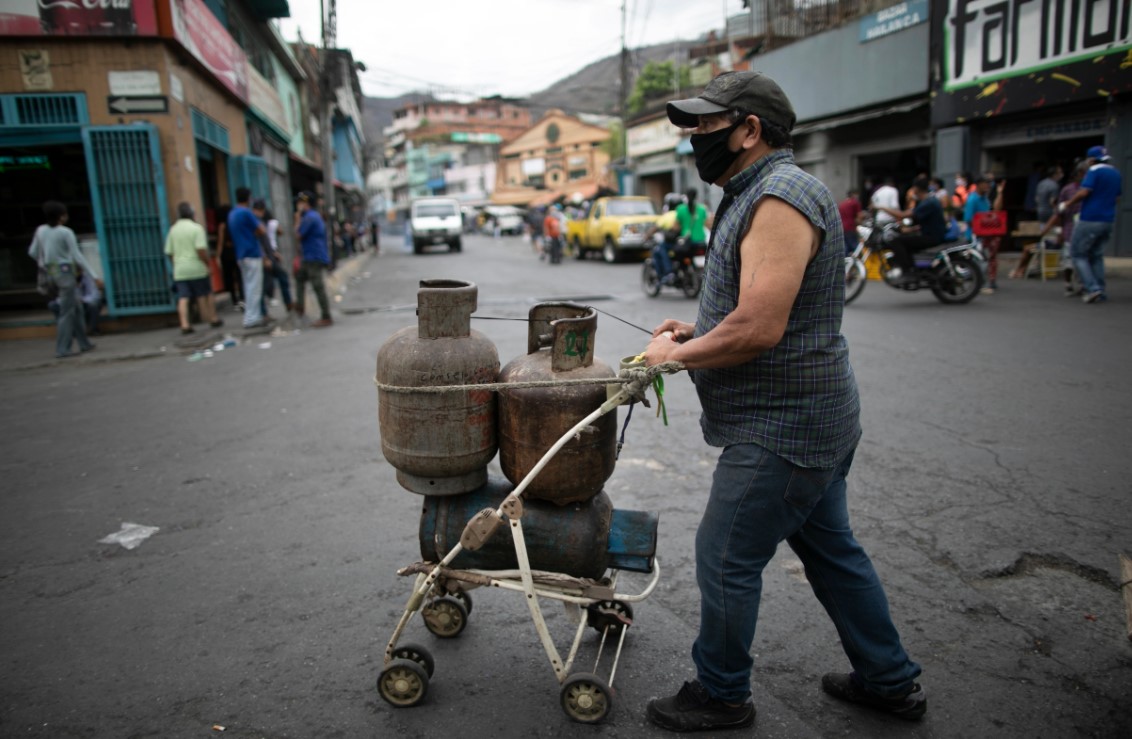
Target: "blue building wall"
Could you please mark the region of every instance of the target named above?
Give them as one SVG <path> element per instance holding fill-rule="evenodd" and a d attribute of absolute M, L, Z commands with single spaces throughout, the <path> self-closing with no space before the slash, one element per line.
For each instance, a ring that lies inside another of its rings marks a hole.
<path fill-rule="evenodd" d="M 333 129 L 333 144 L 335 160 L 334 170 L 336 179 L 345 184 L 363 187 L 364 183 L 360 159 L 361 143 L 361 138 L 352 120 L 348 119 L 340 119 L 335 121 Z"/>

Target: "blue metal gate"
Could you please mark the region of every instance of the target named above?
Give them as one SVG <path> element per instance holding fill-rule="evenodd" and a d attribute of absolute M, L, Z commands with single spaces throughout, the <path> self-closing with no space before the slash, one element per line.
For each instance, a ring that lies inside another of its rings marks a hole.
<path fill-rule="evenodd" d="M 83 138 L 103 268 L 107 306 L 111 315 L 129 315 L 163 313 L 174 309 L 169 262 L 163 252 L 164 239 L 168 229 L 164 178 L 157 131 L 151 123 L 114 126 L 89 126 L 83 128 Z"/>
<path fill-rule="evenodd" d="M 268 168 L 265 160 L 259 156 L 247 155 L 231 156 L 228 161 L 229 175 L 232 202 L 236 203 L 235 192 L 238 187 L 249 187 L 253 199 L 262 199 L 269 203 L 271 202 L 271 193 L 268 175 Z"/>

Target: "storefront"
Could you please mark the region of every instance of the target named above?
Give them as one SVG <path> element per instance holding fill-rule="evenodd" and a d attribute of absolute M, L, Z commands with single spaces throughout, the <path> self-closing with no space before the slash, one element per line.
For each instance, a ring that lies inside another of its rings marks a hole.
<path fill-rule="evenodd" d="M 663 207 L 664 198 L 670 193 L 683 192 L 689 185 L 677 148 L 682 139 L 682 131 L 669 121 L 665 112 L 659 111 L 630 122 L 627 131 L 627 150 L 633 173 L 633 181 L 630 194 L 647 196 L 659 210 Z"/>
<path fill-rule="evenodd" d="M 1132 34 L 1128 2 L 1112 0 L 1078 4 L 1021 4 L 1013 8 L 1014 17 L 1004 18 L 1005 7 L 983 0 L 961 3 L 936 3 L 933 8 L 932 57 L 939 72 L 933 80 L 932 123 L 936 130 L 936 170 L 944 174 L 989 172 L 1007 181 L 1005 204 L 1013 224 L 1034 218 L 1033 187 L 1048 168 L 1059 164 L 1068 176 L 1092 145 L 1106 145 L 1115 165 L 1128 176 L 1132 162 Z M 1110 254 L 1132 255 L 1132 203 L 1128 197 L 1120 199 L 1115 234 L 1109 245 Z"/>

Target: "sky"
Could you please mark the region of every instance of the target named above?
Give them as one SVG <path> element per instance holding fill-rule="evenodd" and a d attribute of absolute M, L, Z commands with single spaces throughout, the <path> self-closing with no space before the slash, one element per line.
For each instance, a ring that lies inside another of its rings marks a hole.
<path fill-rule="evenodd" d="M 365 95 L 389 97 L 413 91 L 429 90 L 443 96 L 481 97 L 496 94 L 519 97 L 533 93 L 620 49 L 622 0 L 337 0 L 337 47 L 350 49 L 355 59 L 366 64 L 367 71 L 359 75 Z M 625 0 L 627 47 L 632 48 L 683 39 L 691 40 L 712 29 L 723 29 L 725 16 L 743 13 L 742 0 Z M 291 17 L 280 22 L 284 38 L 295 41 L 300 31 L 304 40 L 317 43 L 321 40 L 320 0 L 289 0 Z"/>

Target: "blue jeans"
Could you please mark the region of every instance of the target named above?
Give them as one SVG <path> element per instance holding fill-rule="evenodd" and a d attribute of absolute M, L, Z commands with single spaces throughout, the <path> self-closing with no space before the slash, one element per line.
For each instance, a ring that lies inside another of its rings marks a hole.
<path fill-rule="evenodd" d="M 283 302 L 288 311 L 292 308 L 293 303 L 290 280 L 281 258 L 276 256 L 272 258 L 271 268 L 265 270 L 264 283 L 264 299 L 274 298 L 274 284 L 278 282 Z M 263 304 L 263 311 L 266 316 L 266 304 Z"/>
<path fill-rule="evenodd" d="M 1105 283 L 1103 250 L 1111 235 L 1114 223 L 1106 222 L 1078 221 L 1073 231 L 1071 246 L 1071 252 L 1077 273 L 1087 293 L 1105 292 Z"/>
<path fill-rule="evenodd" d="M 846 502 L 846 476 L 854 459 L 851 451 L 837 468 L 821 470 L 798 467 L 756 444 L 739 444 L 724 448 L 715 471 L 710 497 L 696 537 L 696 573 L 701 595 L 701 624 L 692 652 L 699 679 L 712 697 L 731 703 L 741 703 L 750 696 L 751 647 L 755 633 L 762 588 L 762 571 L 784 538 L 801 560 L 812 589 L 834 623 L 850 663 L 869 691 L 881 696 L 897 696 L 908 691 L 921 670 L 906 654 L 890 616 L 886 595 L 871 562 L 851 531 Z"/>
<path fill-rule="evenodd" d="M 673 268 L 669 250 L 672 245 L 667 241 L 653 245 L 652 254 L 657 274 L 658 280 L 662 280 L 669 274 L 673 272 Z"/>
<path fill-rule="evenodd" d="M 239 259 L 239 265 L 243 280 L 245 307 L 243 323 L 244 327 L 250 327 L 264 320 L 262 301 L 264 263 L 261 257 Z"/>

